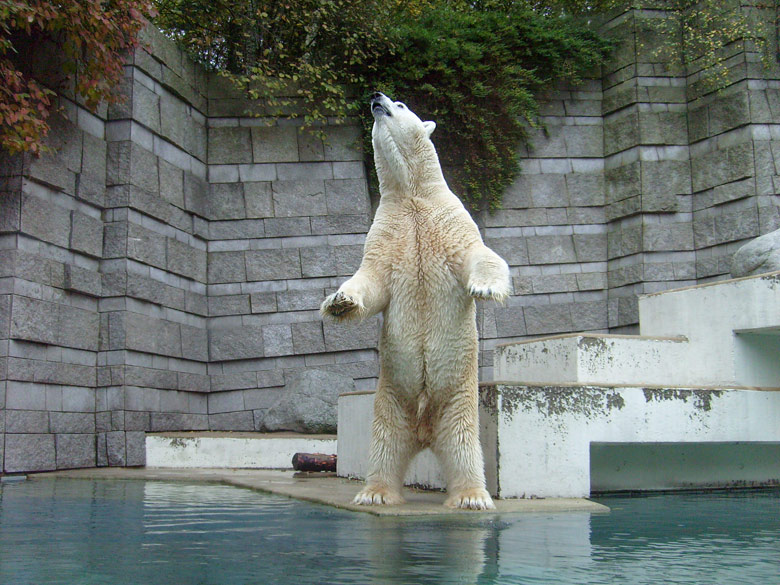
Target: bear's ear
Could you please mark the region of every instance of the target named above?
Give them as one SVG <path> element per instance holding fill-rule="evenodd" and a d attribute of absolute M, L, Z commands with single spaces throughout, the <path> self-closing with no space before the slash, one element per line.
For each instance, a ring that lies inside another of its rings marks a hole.
<path fill-rule="evenodd" d="M 425 121 L 423 123 L 427 136 L 429 136 L 432 134 L 436 127 L 436 123 L 432 121 Z"/>

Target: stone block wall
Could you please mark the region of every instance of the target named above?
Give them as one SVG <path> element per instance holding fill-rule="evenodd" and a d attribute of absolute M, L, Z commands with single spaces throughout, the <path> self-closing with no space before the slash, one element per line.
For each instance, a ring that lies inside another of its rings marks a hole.
<path fill-rule="evenodd" d="M 352 327 L 324 323 L 318 313 L 319 302 L 357 269 L 372 212 L 356 124 L 332 122 L 312 131 L 268 115 L 262 100 L 250 103 L 218 77 L 207 75 L 159 33 L 146 31 L 145 46 L 129 58 L 121 88 L 128 100 L 91 114 L 64 90 L 60 99 L 66 116 L 54 118 L 50 142 L 54 155 L 0 157 L 0 472 L 144 463 L 144 433 L 173 430 L 264 430 L 264 416 L 295 372 L 310 368 L 326 369 L 354 379 L 358 390 L 375 387 L 379 318 Z M 605 68 L 578 86 L 557 85 L 541 98 L 540 126 L 520 160 L 521 174 L 505 194 L 503 209 L 476 217 L 486 242 L 510 263 L 514 293 L 505 304 L 479 303 L 481 378 L 492 379 L 492 351 L 498 344 L 525 338 L 574 332 L 635 332 L 637 327 L 637 295 L 727 277 L 731 254 L 745 241 L 780 227 L 779 163 L 780 72 L 758 66 L 756 54 L 742 43 L 731 47 L 729 85 L 720 92 L 707 90 L 699 71 L 679 71 L 657 56 L 658 23 L 667 14 L 651 6 L 614 12 L 603 25 L 618 45 Z"/>

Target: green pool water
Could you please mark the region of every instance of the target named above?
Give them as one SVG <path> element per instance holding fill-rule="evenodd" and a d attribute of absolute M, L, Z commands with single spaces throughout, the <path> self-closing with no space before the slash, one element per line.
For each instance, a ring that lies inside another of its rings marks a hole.
<path fill-rule="evenodd" d="M 780 491 L 746 492 L 726 494 L 686 494 L 599 499 L 613 510 L 608 514 L 461 515 L 435 518 L 390 518 L 343 511 L 228 486 L 144 481 L 100 481 L 61 479 L 0 484 L 0 584 L 147 584 L 151 585 L 234 584 L 529 584 L 780 584 Z"/>

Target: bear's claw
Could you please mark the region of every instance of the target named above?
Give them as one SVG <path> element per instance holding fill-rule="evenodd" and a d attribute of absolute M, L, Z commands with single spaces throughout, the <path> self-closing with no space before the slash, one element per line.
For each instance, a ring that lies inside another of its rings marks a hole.
<path fill-rule="evenodd" d="M 469 289 L 469 295 L 480 300 L 494 300 L 502 303 L 508 294 L 502 290 L 489 286 L 471 285 Z"/>
<path fill-rule="evenodd" d="M 351 297 L 341 292 L 336 292 L 325 299 L 321 306 L 320 310 L 323 315 L 328 315 L 334 317 L 341 317 L 346 316 L 360 308 L 360 304 Z"/>
<path fill-rule="evenodd" d="M 455 494 L 445 501 L 445 506 L 452 508 L 468 509 L 475 510 L 490 510 L 495 509 L 495 505 L 487 491 L 480 488 L 476 488 Z"/>
<path fill-rule="evenodd" d="M 357 494 L 353 500 L 353 504 L 358 505 L 395 505 L 404 503 L 405 501 L 400 495 L 385 488 L 370 488 L 366 487 Z"/>

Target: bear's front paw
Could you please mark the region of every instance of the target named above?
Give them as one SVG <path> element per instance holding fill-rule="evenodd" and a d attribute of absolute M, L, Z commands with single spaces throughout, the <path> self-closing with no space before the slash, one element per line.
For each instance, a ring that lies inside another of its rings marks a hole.
<path fill-rule="evenodd" d="M 400 494 L 386 487 L 373 486 L 367 486 L 357 494 L 353 500 L 353 504 L 358 505 L 396 505 L 406 502 Z"/>
<path fill-rule="evenodd" d="M 323 302 L 319 310 L 323 316 L 328 316 L 340 319 L 356 316 L 361 311 L 361 304 L 354 298 L 340 291 L 328 296 Z"/>
<path fill-rule="evenodd" d="M 509 293 L 504 286 L 493 286 L 486 284 L 481 284 L 473 283 L 469 285 L 469 295 L 474 298 L 480 300 L 493 300 L 499 302 L 504 302 Z"/>
<path fill-rule="evenodd" d="M 486 490 L 482 488 L 472 488 L 455 493 L 445 501 L 445 506 L 453 508 L 480 510 L 496 509 L 492 499 Z"/>

